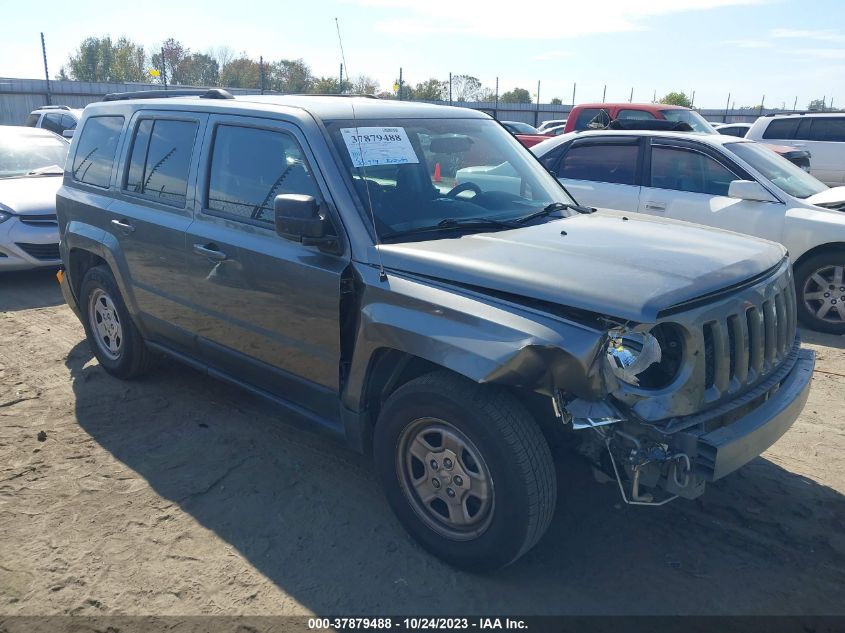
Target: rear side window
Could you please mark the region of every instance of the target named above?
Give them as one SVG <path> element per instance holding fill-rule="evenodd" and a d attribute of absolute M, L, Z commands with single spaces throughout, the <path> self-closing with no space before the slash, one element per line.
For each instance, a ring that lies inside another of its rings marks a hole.
<path fill-rule="evenodd" d="M 124 116 L 96 116 L 88 119 L 81 133 L 74 158 L 72 174 L 74 179 L 81 182 L 101 187 L 109 187 L 117 145 L 124 122 Z"/>
<path fill-rule="evenodd" d="M 62 115 L 61 123 L 63 130 L 72 130 L 76 128 L 77 124 L 77 120 L 71 116 L 67 115 Z"/>
<path fill-rule="evenodd" d="M 37 127 L 40 115 L 36 113 L 32 113 L 28 115 L 24 126 L 33 127 Z"/>
<path fill-rule="evenodd" d="M 845 142 L 845 117 L 819 117 L 813 119 L 809 140 L 822 141 Z"/>
<path fill-rule="evenodd" d="M 617 119 L 640 120 L 648 120 L 657 118 L 651 113 L 643 110 L 625 109 L 621 109 L 617 115 Z"/>
<path fill-rule="evenodd" d="M 578 115 L 574 129 L 577 131 L 582 131 L 588 129 L 590 122 L 602 112 L 602 109 L 596 108 L 584 108 Z M 605 118 L 604 116 L 599 118 Z M 607 118 L 609 121 L 609 116 Z"/>
<path fill-rule="evenodd" d="M 48 113 L 44 115 L 41 127 L 57 134 L 61 135 L 64 128 L 62 126 L 61 119 L 62 115 L 58 113 Z"/>
<path fill-rule="evenodd" d="M 558 177 L 570 179 L 632 185 L 636 184 L 636 166 L 640 147 L 636 144 L 604 144 L 580 144 L 571 148 L 564 157 L 558 172 Z"/>
<path fill-rule="evenodd" d="M 236 219 L 259 222 L 272 227 L 274 223 L 274 200 L 277 195 L 291 193 L 309 195 L 319 198 L 319 191 L 298 143 L 291 135 L 278 131 L 227 125 L 220 125 L 216 130 L 212 154 L 207 205 L 208 209 Z"/>
<path fill-rule="evenodd" d="M 651 187 L 688 192 L 722 196 L 727 196 L 730 182 L 737 179 L 736 175 L 711 157 L 696 151 L 675 147 L 653 146 L 651 161 Z"/>
<path fill-rule="evenodd" d="M 796 118 L 788 119 L 773 119 L 765 129 L 762 136 L 763 139 L 794 139 L 797 131 L 800 120 Z"/>
<path fill-rule="evenodd" d="M 128 191 L 148 197 L 165 204 L 181 207 L 185 206 L 190 163 L 198 126 L 197 122 L 155 119 L 145 119 L 140 121 L 136 128 L 127 176 L 124 188 Z"/>

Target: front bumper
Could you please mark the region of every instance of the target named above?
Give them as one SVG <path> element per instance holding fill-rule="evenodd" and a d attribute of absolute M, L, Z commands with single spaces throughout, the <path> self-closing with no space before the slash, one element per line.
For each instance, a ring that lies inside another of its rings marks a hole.
<path fill-rule="evenodd" d="M 630 484 L 630 498 L 640 499 L 639 487 L 659 489 L 669 494 L 691 499 L 702 495 L 707 483 L 721 479 L 757 457 L 777 441 L 793 424 L 801 412 L 808 397 L 815 361 L 814 351 L 800 348 L 797 343 L 781 367 L 769 379 L 738 398 L 712 410 L 681 420 L 681 430 L 671 431 L 672 426 L 662 428 L 629 421 L 608 427 L 601 433 L 614 463 L 620 465 Z M 609 474 L 617 476 L 621 474 L 602 468 Z"/>
<path fill-rule="evenodd" d="M 32 225 L 22 222 L 19 216 L 13 216 L 0 225 L 0 271 L 24 270 L 42 267 L 54 267 L 60 265 L 61 261 L 58 255 L 58 245 L 59 239 L 58 226 L 53 224 L 41 225 Z"/>

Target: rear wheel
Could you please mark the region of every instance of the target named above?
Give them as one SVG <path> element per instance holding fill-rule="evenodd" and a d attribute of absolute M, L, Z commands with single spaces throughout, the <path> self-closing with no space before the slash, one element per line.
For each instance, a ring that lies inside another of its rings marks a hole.
<path fill-rule="evenodd" d="M 373 447 L 376 467 L 390 504 L 405 528 L 425 549 L 454 566 L 476 570 L 497 569 L 514 561 L 536 543 L 548 527 L 556 502 L 556 484 L 551 452 L 536 422 L 520 403 L 508 393 L 491 386 L 482 386 L 447 372 L 436 372 L 413 380 L 396 391 L 386 402 L 377 424 Z"/>
<path fill-rule="evenodd" d="M 102 367 L 111 374 L 123 379 L 128 379 L 144 373 L 151 365 L 153 358 L 129 314 L 110 269 L 103 266 L 97 266 L 88 270 L 82 281 L 79 300 L 84 326 L 88 340 L 94 354 Z"/>
<path fill-rule="evenodd" d="M 795 283 L 798 302 L 798 315 L 803 324 L 812 329 L 833 334 L 845 334 L 845 249 L 831 249 L 808 258 L 795 268 Z"/>

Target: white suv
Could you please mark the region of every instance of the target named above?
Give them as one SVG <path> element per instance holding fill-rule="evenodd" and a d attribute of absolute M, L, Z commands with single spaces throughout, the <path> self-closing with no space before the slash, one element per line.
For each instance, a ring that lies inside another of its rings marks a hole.
<path fill-rule="evenodd" d="M 808 150 L 811 154 L 811 173 L 817 178 L 831 187 L 845 185 L 845 113 L 832 113 L 809 112 L 800 114 L 782 115 L 771 115 L 759 117 L 744 138 L 775 143 L 782 143 Z"/>
<path fill-rule="evenodd" d="M 25 125 L 29 127 L 39 127 L 53 132 L 66 138 L 72 137 L 82 113 L 83 109 L 74 109 L 64 105 L 51 105 L 44 106 L 33 111 L 28 115 Z"/>

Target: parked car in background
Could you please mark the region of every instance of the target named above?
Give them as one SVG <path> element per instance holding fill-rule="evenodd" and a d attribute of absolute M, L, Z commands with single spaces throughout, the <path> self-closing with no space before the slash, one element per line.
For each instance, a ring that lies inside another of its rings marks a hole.
<path fill-rule="evenodd" d="M 577 104 L 569 113 L 566 125 L 566 132 L 582 131 L 589 129 L 593 126 L 604 127 L 611 121 L 621 119 L 665 120 L 688 124 L 694 132 L 702 133 L 715 134 L 716 130 L 697 112 L 686 107 L 663 104 L 612 103 Z"/>
<path fill-rule="evenodd" d="M 0 126 L 0 271 L 17 270 L 60 265 L 58 228 L 55 210 L 57 190 L 61 184 L 69 144 L 67 140 L 49 131 L 21 126 Z"/>
<path fill-rule="evenodd" d="M 551 128 L 561 126 L 565 126 L 568 120 L 564 118 L 565 119 L 554 119 L 545 121 L 537 128 L 538 132 L 542 133 L 546 131 Z"/>
<path fill-rule="evenodd" d="M 562 124 L 560 125 L 551 127 L 543 129 L 543 133 L 550 136 L 558 136 L 565 133 L 566 124 Z"/>
<path fill-rule="evenodd" d="M 807 112 L 803 113 L 780 115 L 768 115 L 758 118 L 746 135 L 746 138 L 771 143 L 786 144 L 811 152 L 811 160 L 810 173 L 829 186 L 833 187 L 845 184 L 845 112 L 837 113 Z"/>
<path fill-rule="evenodd" d="M 540 133 L 536 128 L 526 123 L 510 121 L 500 121 L 501 125 L 517 138 L 525 147 L 530 147 L 549 138 L 551 136 L 544 133 Z"/>
<path fill-rule="evenodd" d="M 793 279 L 785 249 L 778 244 L 670 220 L 591 211 L 577 205 L 542 165 L 486 114 L 462 108 L 352 97 L 253 95 L 235 98 L 220 89 L 192 97 L 169 97 L 167 92 L 114 96 L 86 108 L 57 199 L 64 269 L 59 275 L 63 296 L 82 321 L 91 349 L 104 370 L 123 379 L 141 375 L 158 351 L 268 398 L 296 419 L 332 433 L 373 458 L 375 472 L 398 519 L 422 547 L 458 567 L 493 570 L 526 554 L 548 528 L 555 510 L 557 478 L 550 439 L 566 433 L 616 482 L 624 501 L 644 504 L 699 497 L 708 485 L 758 456 L 792 426 L 806 400 L 815 359 L 797 339 Z M 520 190 L 488 190 L 444 176 L 438 164 L 477 166 L 507 164 Z M 728 346 L 728 331 L 742 310 L 760 317 L 750 321 L 751 335 Z"/>
<path fill-rule="evenodd" d="M 759 143 L 720 135 L 696 135 L 668 132 L 590 131 L 557 137 L 531 149 L 580 203 L 595 207 L 640 212 L 745 233 L 785 244 L 794 262 L 799 316 L 809 328 L 845 335 L 845 187 L 830 188 Z"/>
<path fill-rule="evenodd" d="M 33 111 L 28 115 L 25 125 L 29 127 L 38 127 L 48 130 L 66 138 L 72 137 L 82 113 L 83 109 L 76 109 L 63 105 L 51 105 L 44 106 Z"/>
<path fill-rule="evenodd" d="M 723 123 L 714 125 L 714 127 L 720 134 L 733 136 L 741 138 L 745 137 L 752 124 L 748 123 Z"/>

